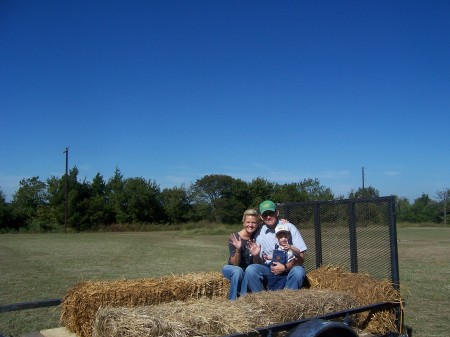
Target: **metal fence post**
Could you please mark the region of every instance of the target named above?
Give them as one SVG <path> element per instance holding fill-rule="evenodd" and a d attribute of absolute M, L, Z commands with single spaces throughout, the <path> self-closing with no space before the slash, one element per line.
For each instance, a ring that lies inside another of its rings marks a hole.
<path fill-rule="evenodd" d="M 356 225 L 355 218 L 355 203 L 356 202 L 352 201 L 349 204 L 349 232 L 350 248 L 351 268 L 351 272 L 356 273 L 358 272 L 358 268 L 357 243 Z"/>
<path fill-rule="evenodd" d="M 315 239 L 315 244 L 316 264 L 316 268 L 318 268 L 323 264 L 322 247 L 322 235 L 320 217 L 320 207 L 318 203 L 314 204 L 314 217 Z"/>

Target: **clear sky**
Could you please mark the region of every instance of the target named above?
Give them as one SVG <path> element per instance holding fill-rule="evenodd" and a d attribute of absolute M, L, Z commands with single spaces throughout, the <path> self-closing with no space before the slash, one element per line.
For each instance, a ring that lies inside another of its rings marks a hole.
<path fill-rule="evenodd" d="M 299 182 L 306 178 L 316 178 L 337 195 L 344 195 L 362 186 L 362 166 L 365 170 L 365 186 L 374 186 L 383 196 L 393 194 L 413 200 L 425 193 L 435 199 L 436 192 L 450 187 L 450 4 L 448 0 L 264 1 L 204 0 L 118 1 L 0 0 L 0 188 L 9 200 L 18 187 L 20 179 L 37 176 L 44 181 L 51 176 L 61 177 L 65 170 L 64 147 L 69 146 L 69 168 L 78 167 L 80 179 L 91 180 L 98 172 L 108 181 L 117 166 L 125 177 L 142 177 L 156 182 L 160 187 L 187 186 L 207 174 L 226 174 L 249 182 L 258 176 L 277 183 Z"/>

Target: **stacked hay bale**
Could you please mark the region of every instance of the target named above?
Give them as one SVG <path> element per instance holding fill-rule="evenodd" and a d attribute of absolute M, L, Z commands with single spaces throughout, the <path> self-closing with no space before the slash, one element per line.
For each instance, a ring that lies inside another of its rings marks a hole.
<path fill-rule="evenodd" d="M 325 289 L 335 291 L 344 291 L 352 294 L 356 300 L 357 306 L 361 306 L 373 304 L 381 302 L 392 302 L 397 303 L 401 301 L 401 297 L 400 292 L 393 287 L 392 283 L 387 280 L 377 280 L 366 274 L 345 272 L 341 267 L 325 266 L 307 273 L 308 279 L 311 289 Z M 396 314 L 394 310 L 384 310 L 375 312 L 364 312 L 356 315 L 356 323 L 359 328 L 369 333 L 384 334 L 398 330 L 396 323 Z"/>
<path fill-rule="evenodd" d="M 229 301 L 225 299 L 202 299 L 190 302 L 176 302 L 154 306 L 149 306 L 133 308 L 102 308 L 97 313 L 92 337 L 136 337 L 167 336 L 180 337 L 203 336 L 218 336 L 236 333 L 247 333 L 259 328 L 274 324 L 283 323 L 342 310 L 355 306 L 356 302 L 350 294 L 327 290 L 306 290 L 288 290 L 265 292 L 250 294 L 235 301 Z"/>
<path fill-rule="evenodd" d="M 215 272 L 211 273 L 198 273 L 168 276 L 138 280 L 94 281 L 82 281 L 70 289 L 64 298 L 61 307 L 61 322 L 67 329 L 81 337 L 90 337 L 96 313 L 101 307 L 130 307 L 154 305 L 168 302 L 181 301 L 204 298 L 226 298 L 229 288 L 229 282 L 220 273 Z"/>
<path fill-rule="evenodd" d="M 378 281 L 365 274 L 358 274 L 346 272 L 337 267 L 323 267 L 307 273 L 310 288 L 297 291 L 264 292 L 251 294 L 232 302 L 227 300 L 229 282 L 219 273 L 198 273 L 140 280 L 104 281 L 90 281 L 82 282 L 71 288 L 63 300 L 61 320 L 68 330 L 75 333 L 80 337 L 96 337 L 135 336 L 217 336 L 234 333 L 244 333 L 264 326 L 292 321 L 356 307 L 386 301 L 395 302 L 400 300 L 400 295 L 388 281 Z M 391 310 L 358 314 L 355 322 L 357 327 L 371 333 L 382 334 L 397 330 L 395 313 Z"/>

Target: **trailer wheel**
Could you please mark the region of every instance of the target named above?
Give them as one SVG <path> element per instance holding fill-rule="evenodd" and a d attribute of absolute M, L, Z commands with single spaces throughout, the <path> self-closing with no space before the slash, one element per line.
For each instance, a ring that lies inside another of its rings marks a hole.
<path fill-rule="evenodd" d="M 345 324 L 336 322 L 319 319 L 315 319 L 305 323 L 301 323 L 295 328 L 294 328 L 287 333 L 286 336 L 295 337 L 359 337 L 356 333 L 352 328 Z"/>

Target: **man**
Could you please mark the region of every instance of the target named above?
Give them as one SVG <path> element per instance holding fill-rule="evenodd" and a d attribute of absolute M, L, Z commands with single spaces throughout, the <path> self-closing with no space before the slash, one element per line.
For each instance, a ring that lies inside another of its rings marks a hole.
<path fill-rule="evenodd" d="M 285 223 L 289 229 L 291 236 L 290 244 L 296 247 L 300 252 L 294 260 L 285 264 L 273 262 L 271 267 L 269 267 L 271 261 L 264 258 L 272 254 L 275 246 L 278 242 L 275 235 L 275 229 L 280 222 L 278 218 L 279 212 L 275 204 L 270 200 L 266 200 L 261 203 L 259 208 L 263 225 L 256 231 L 256 242 L 250 246 L 250 250 L 253 255 L 253 261 L 256 263 L 247 267 L 242 284 L 242 293 L 246 287 L 252 292 L 258 292 L 264 290 L 264 284 L 266 284 L 271 273 L 278 275 L 288 271 L 288 274 L 285 288 L 290 289 L 300 289 L 306 276 L 305 270 L 303 266 L 305 252 L 307 248 L 301 235 L 297 228 L 292 223 Z"/>

